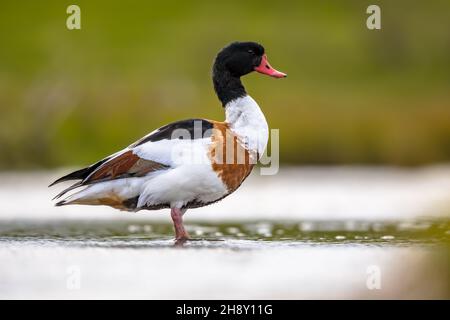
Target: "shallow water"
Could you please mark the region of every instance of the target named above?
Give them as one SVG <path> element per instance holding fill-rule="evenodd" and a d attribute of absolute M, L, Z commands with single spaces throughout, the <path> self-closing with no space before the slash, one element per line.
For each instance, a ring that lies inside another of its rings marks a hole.
<path fill-rule="evenodd" d="M 440 244 L 444 245 L 450 243 L 450 220 L 429 220 L 407 221 L 396 222 L 336 221 L 271 222 L 219 223 L 190 223 L 185 226 L 193 238 L 184 247 L 216 247 L 240 249 L 250 248 L 255 249 L 269 247 L 329 245 L 403 246 Z M 25 243 L 29 244 L 75 246 L 80 247 L 94 247 L 117 248 L 121 247 L 138 248 L 164 247 L 173 245 L 173 228 L 171 224 L 165 223 L 148 223 L 140 221 L 116 221 L 112 222 L 102 221 L 62 221 L 38 222 L 31 220 L 23 220 L 0 224 L 0 244 Z"/>
<path fill-rule="evenodd" d="M 212 298 L 231 299 L 259 299 L 386 298 L 449 298 L 449 265 L 450 221 L 441 219 L 402 222 L 332 221 L 275 222 L 217 223 L 189 223 L 187 227 L 194 239 L 182 247 L 174 246 L 172 225 L 164 223 L 149 223 L 138 221 L 41 221 L 25 220 L 0 222 L 0 298 L 60 298 L 64 299 L 95 298 L 208 299 Z M 373 289 L 368 282 L 374 267 L 381 277 L 379 288 Z M 73 276 L 80 283 L 73 288 Z"/>
<path fill-rule="evenodd" d="M 65 299 L 91 298 L 208 299 L 319 299 L 328 298 L 407 299 L 450 298 L 449 254 L 450 250 L 450 167 L 427 168 L 419 170 L 401 170 L 390 168 L 293 168 L 283 169 L 277 176 L 263 177 L 254 175 L 235 193 L 223 201 L 208 207 L 188 211 L 185 218 L 187 228 L 193 239 L 182 247 L 174 246 L 172 225 L 167 210 L 129 214 L 104 207 L 70 206 L 56 209 L 50 200 L 58 188 L 48 189 L 46 185 L 62 172 L 10 173 L 0 175 L 0 298 Z M 378 277 L 379 286 L 370 285 L 374 275 Z"/>

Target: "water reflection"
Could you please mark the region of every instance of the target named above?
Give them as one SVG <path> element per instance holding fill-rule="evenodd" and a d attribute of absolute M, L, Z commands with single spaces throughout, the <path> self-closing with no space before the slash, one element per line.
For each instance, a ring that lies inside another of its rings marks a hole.
<path fill-rule="evenodd" d="M 194 241 L 190 241 L 186 246 L 195 247 L 208 246 L 225 247 L 249 247 L 248 243 L 256 241 L 258 245 L 250 245 L 255 248 L 264 246 L 285 245 L 296 246 L 327 244 L 378 245 L 400 246 L 419 244 L 450 244 L 450 220 L 416 220 L 418 221 L 384 222 L 352 221 L 314 221 L 292 222 L 202 223 L 191 223 L 187 225 L 187 229 L 193 236 Z M 39 222 L 28 220 L 0 223 L 0 241 L 34 241 L 83 246 L 101 246 L 112 247 L 117 246 L 158 247 L 163 246 L 172 239 L 173 235 L 172 225 L 168 223 L 154 223 L 117 221 L 113 222 L 101 221 L 88 222 L 84 221 L 67 221 Z"/>

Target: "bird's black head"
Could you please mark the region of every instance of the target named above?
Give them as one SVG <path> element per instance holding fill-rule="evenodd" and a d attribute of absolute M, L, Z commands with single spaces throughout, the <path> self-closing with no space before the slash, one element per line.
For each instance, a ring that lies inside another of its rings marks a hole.
<path fill-rule="evenodd" d="M 271 67 L 269 63 L 263 46 L 255 42 L 233 42 L 221 50 L 216 57 L 213 68 L 213 80 L 215 89 L 223 105 L 236 98 L 246 94 L 245 90 L 242 85 L 239 78 L 254 71 L 277 78 L 282 78 L 287 76 Z"/>
<path fill-rule="evenodd" d="M 265 51 L 262 46 L 254 42 L 234 42 L 221 50 L 218 54 L 215 61 L 215 66 L 222 68 L 230 72 L 230 74 L 236 77 L 241 77 L 253 71 L 255 67 L 259 66 L 260 63 Z"/>

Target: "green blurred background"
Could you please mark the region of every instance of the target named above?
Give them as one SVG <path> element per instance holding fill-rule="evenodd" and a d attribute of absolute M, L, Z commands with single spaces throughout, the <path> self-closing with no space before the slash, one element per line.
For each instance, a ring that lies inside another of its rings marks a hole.
<path fill-rule="evenodd" d="M 125 146 L 163 124 L 183 118 L 200 117 L 223 120 L 223 111 L 212 89 L 210 70 L 217 50 L 233 40 L 253 40 L 263 44 L 274 67 L 289 74 L 288 79 L 276 80 L 253 73 L 244 79 L 247 90 L 261 105 L 271 128 L 280 128 L 280 160 L 284 164 L 364 164 L 417 165 L 450 161 L 450 1 L 244 1 L 78 1 L 1 1 L 0 6 L 0 170 L 42 168 L 88 164 Z M 380 4 L 382 12 L 382 31 L 371 31 L 366 28 L 366 7 L 371 4 Z M 74 3 L 81 7 L 82 30 L 69 31 L 66 27 L 66 7 Z"/>

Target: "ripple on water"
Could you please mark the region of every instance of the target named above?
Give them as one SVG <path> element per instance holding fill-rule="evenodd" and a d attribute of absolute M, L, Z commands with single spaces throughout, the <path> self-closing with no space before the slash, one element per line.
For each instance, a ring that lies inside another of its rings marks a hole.
<path fill-rule="evenodd" d="M 432 221 L 385 222 L 349 221 L 332 221 L 272 222 L 220 223 L 191 223 L 187 225 L 188 231 L 199 241 L 191 241 L 189 247 L 217 247 L 238 245 L 242 247 L 295 246 L 332 244 L 361 245 L 396 245 L 446 243 L 450 243 L 450 222 L 446 220 L 436 220 Z M 111 222 L 103 221 L 66 221 L 54 222 L 16 221 L 0 224 L 0 241 L 31 242 L 38 245 L 60 245 L 126 247 L 164 247 L 172 244 L 173 231 L 171 223 L 129 223 L 122 221 Z M 258 245 L 249 245 L 253 242 Z"/>

